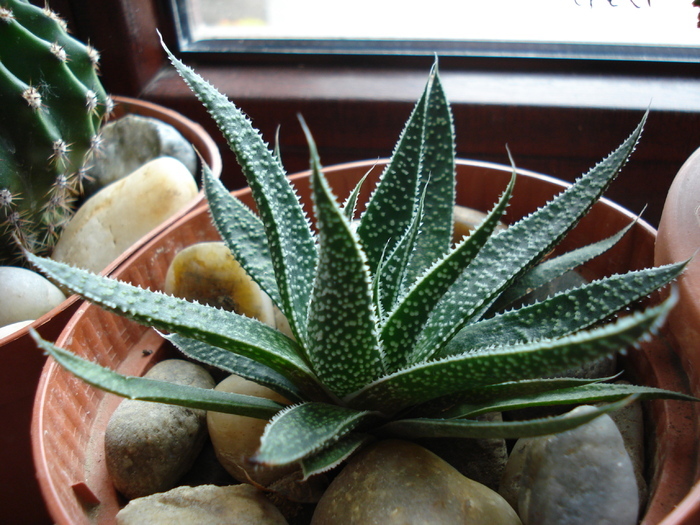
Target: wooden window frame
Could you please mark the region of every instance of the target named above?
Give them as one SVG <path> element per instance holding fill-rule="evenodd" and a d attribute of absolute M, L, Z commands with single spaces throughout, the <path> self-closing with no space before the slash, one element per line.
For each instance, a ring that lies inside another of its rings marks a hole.
<path fill-rule="evenodd" d="M 510 147 L 519 166 L 571 181 L 597 162 L 629 134 L 649 106 L 651 115 L 639 149 L 607 196 L 638 213 L 646 206 L 644 218 L 657 225 L 669 183 L 683 162 L 700 144 L 700 69 L 696 63 L 664 63 L 649 61 L 558 60 L 463 57 L 440 58 L 441 72 L 453 108 L 459 156 L 506 163 L 505 144 Z M 324 164 L 388 156 L 425 81 L 433 58 L 405 56 L 321 56 L 274 54 L 183 53 L 182 58 L 244 109 L 268 140 L 273 140 L 277 129 L 281 125 L 282 156 L 290 173 L 308 168 L 306 145 L 296 117 L 302 113 L 316 136 Z M 107 89 L 116 94 L 140 97 L 171 107 L 202 124 L 217 140 L 221 140 L 214 124 L 167 62 L 156 32 L 157 27 L 170 48 L 179 52 L 168 0 L 52 0 L 51 6 L 64 16 L 77 36 L 92 43 L 102 54 L 102 75 Z M 226 145 L 220 143 L 225 167 L 224 180 L 232 190 L 245 184 Z"/>

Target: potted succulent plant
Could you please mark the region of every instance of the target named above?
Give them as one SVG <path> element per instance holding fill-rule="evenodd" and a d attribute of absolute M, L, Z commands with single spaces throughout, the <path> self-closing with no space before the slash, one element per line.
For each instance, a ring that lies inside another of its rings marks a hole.
<path fill-rule="evenodd" d="M 244 115 L 213 88 L 171 55 L 173 63 L 219 124 L 248 178 L 250 189 L 233 196 L 204 169 L 205 191 L 216 229 L 243 267 L 284 313 L 291 328 L 291 337 L 250 318 L 144 289 L 162 289 L 164 269 L 175 252 L 193 241 L 216 239 L 216 233 L 203 227 L 207 216 L 199 209 L 172 226 L 182 237 L 161 235 L 132 257 L 132 266 L 122 268 L 114 275 L 133 284 L 108 279 L 29 254 L 30 261 L 53 279 L 94 303 L 81 308 L 55 345 L 38 337 L 37 341 L 55 360 L 47 364 L 35 405 L 33 436 L 38 473 L 52 516 L 61 524 L 113 518 L 120 502 L 103 471 L 100 430 L 118 402 L 84 383 L 123 396 L 269 420 L 254 461 L 267 466 L 299 464 L 306 478 L 335 468 L 375 438 L 532 436 L 567 430 L 626 404 L 631 398 L 693 400 L 689 395 L 659 388 L 545 377 L 644 342 L 660 327 L 677 299 L 675 292 L 644 301 L 683 272 L 685 262 L 643 269 L 650 259 L 648 230 L 614 205 L 598 200 L 637 144 L 643 122 L 619 148 L 569 188 L 548 178 L 454 161 L 452 118 L 435 68 L 366 207 L 357 206 L 370 183 L 354 167 L 351 180 L 343 180 L 331 169 L 324 176 L 310 133 L 311 172 L 289 183 L 276 153 L 270 151 Z M 146 327 L 170 333 L 164 337 L 186 355 L 267 386 L 295 404 L 291 408 L 267 399 L 137 378 L 165 348 L 161 334 Z M 479 422 L 473 416 L 507 408 L 603 402 L 580 414 L 513 422 Z M 462 205 L 494 206 L 476 230 L 452 247 L 452 215 L 456 192 Z M 518 303 L 526 294 L 579 265 L 590 282 L 520 307 Z M 314 229 L 296 194 L 313 197 Z M 495 233 L 507 207 L 511 225 Z M 538 209 L 527 199 L 533 195 L 550 202 Z M 586 232 L 609 233 L 609 237 L 581 240 Z M 333 194 L 342 192 L 348 198 L 340 205 Z M 614 314 L 632 306 L 632 314 L 619 317 Z M 461 177 L 455 190 L 455 163 Z M 59 393 L 65 388 L 72 392 L 71 400 Z M 617 243 L 629 227 L 632 236 Z M 95 305 L 130 319 L 105 313 Z M 256 206 L 257 216 L 245 204 Z"/>
<path fill-rule="evenodd" d="M 22 0 L 3 0 L 0 4 L 0 87 L 3 102 L 0 108 L 0 266 L 21 267 L 26 265 L 22 258 L 20 245 L 38 253 L 49 254 L 57 239 L 61 229 L 79 204 L 87 171 L 98 148 L 100 127 L 108 116 L 117 119 L 127 114 L 155 118 L 172 126 L 198 150 L 207 163 L 211 162 L 216 173 L 220 173 L 221 163 L 218 150 L 213 140 L 199 125 L 166 108 L 135 99 L 107 96 L 98 76 L 99 53 L 69 35 L 65 23 L 48 7 L 40 8 Z M 0 441 L 3 470 L 0 481 L 7 489 L 0 498 L 6 517 L 21 505 L 23 518 L 31 520 L 33 511 L 41 513 L 41 506 L 20 504 L 26 498 L 38 497 L 38 487 L 33 475 L 29 439 L 29 426 L 34 393 L 45 358 L 30 338 L 29 327 L 0 334 L 0 378 L 4 394 L 0 409 L 0 415 L 7 424 Z M 61 301 L 30 324 L 46 337 L 55 338 L 80 303 L 77 295 Z M 103 271 L 108 274 L 119 262 L 115 261 Z M 8 318 L 6 300 L 2 320 Z"/>

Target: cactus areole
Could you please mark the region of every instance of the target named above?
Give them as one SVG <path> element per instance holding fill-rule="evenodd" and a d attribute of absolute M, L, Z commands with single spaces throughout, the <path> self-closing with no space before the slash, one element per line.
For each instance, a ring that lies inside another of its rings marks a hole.
<path fill-rule="evenodd" d="M 205 190 L 215 226 L 237 259 L 286 316 L 294 336 L 288 336 L 256 320 L 95 275 L 29 254 L 31 262 L 58 282 L 100 306 L 167 333 L 166 337 L 187 355 L 269 387 L 293 403 L 286 407 L 268 399 L 162 383 L 118 374 L 33 336 L 62 366 L 91 384 L 122 396 L 248 416 L 269 420 L 253 461 L 269 465 L 301 464 L 306 477 L 331 469 L 375 437 L 506 437 L 533 436 L 567 430 L 635 399 L 666 398 L 696 400 L 683 394 L 648 387 L 557 377 L 557 373 L 625 349 L 653 335 L 675 303 L 675 295 L 644 309 L 637 302 L 676 279 L 685 266 L 681 263 L 609 276 L 522 306 L 524 294 L 607 251 L 626 231 L 553 258 L 547 255 L 597 201 L 636 146 L 645 118 L 621 146 L 552 201 L 505 229 L 496 229 L 517 183 L 516 169 L 499 199 L 477 229 L 454 246 L 451 241 L 455 189 L 453 121 L 436 65 L 363 212 L 356 212 L 360 184 L 341 205 L 336 199 L 323 175 L 312 137 L 304 124 L 310 147 L 316 229 L 311 224 L 282 166 L 279 153 L 270 149 L 242 112 L 192 70 L 170 55 L 173 64 L 215 119 L 241 164 L 257 206 L 256 215 L 204 170 Z M 526 407 L 599 402 L 596 408 L 581 414 L 520 421 L 494 422 L 475 419 L 480 414 Z"/>
<path fill-rule="evenodd" d="M 82 192 L 82 183 L 86 168 L 99 143 L 98 132 L 103 118 L 111 112 L 111 100 L 106 94 L 98 78 L 99 55 L 96 50 L 78 41 L 67 33 L 66 23 L 47 7 L 39 8 L 23 0 L 0 0 L 0 142 L 0 264 L 7 264 L 21 257 L 21 246 L 34 253 L 48 253 L 62 228 L 72 214 L 75 202 Z"/>

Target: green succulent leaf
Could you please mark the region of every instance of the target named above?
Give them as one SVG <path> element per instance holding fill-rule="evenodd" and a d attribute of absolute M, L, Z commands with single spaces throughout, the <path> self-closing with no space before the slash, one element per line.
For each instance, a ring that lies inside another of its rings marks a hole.
<path fill-rule="evenodd" d="M 379 429 L 385 434 L 412 439 L 434 437 L 476 438 L 484 439 L 495 438 L 505 438 L 505 439 L 540 436 L 562 432 L 572 429 L 588 422 L 604 414 L 613 412 L 628 405 L 635 400 L 635 396 L 629 396 L 619 401 L 598 407 L 588 406 L 584 410 L 553 417 L 520 421 L 503 422 L 481 421 L 466 419 L 407 419 L 390 422 Z"/>
<path fill-rule="evenodd" d="M 297 196 L 275 154 L 271 151 L 245 115 L 223 95 L 190 68 L 177 59 L 163 44 L 171 62 L 214 119 L 235 154 L 249 185 L 264 226 L 284 312 L 297 339 L 303 341 L 306 335 L 306 316 L 317 257 L 315 241 L 309 222 Z"/>
<path fill-rule="evenodd" d="M 301 460 L 302 471 L 304 480 L 314 475 L 329 471 L 339 465 L 348 458 L 355 452 L 369 443 L 374 440 L 373 436 L 367 434 L 357 433 L 351 433 L 334 444 L 316 453 Z"/>
<path fill-rule="evenodd" d="M 360 192 L 365 183 L 367 178 L 374 168 L 374 165 L 359 181 L 346 200 L 341 208 L 344 212 L 348 220 L 352 221 L 355 216 L 357 205 L 357 200 L 360 194 Z"/>
<path fill-rule="evenodd" d="M 72 353 L 42 339 L 35 330 L 31 329 L 30 332 L 36 343 L 63 367 L 87 383 L 108 392 L 130 399 L 171 404 L 196 409 L 208 410 L 262 419 L 270 419 L 285 406 L 268 399 L 177 384 L 138 377 L 132 377 L 123 375 L 79 357 Z"/>
<path fill-rule="evenodd" d="M 406 412 L 406 417 L 412 418 L 421 417 L 435 417 L 441 419 L 448 419 L 464 417 L 464 413 L 471 411 L 473 406 L 516 397 L 534 396 L 560 390 L 565 390 L 600 383 L 608 382 L 618 379 L 620 374 L 614 376 L 601 378 L 583 378 L 563 377 L 528 379 L 512 381 L 482 386 L 439 398 L 417 405 Z"/>
<path fill-rule="evenodd" d="M 407 279 L 410 283 L 434 263 L 435 259 L 448 251 L 451 243 L 453 227 L 453 210 L 455 202 L 455 173 L 454 132 L 451 111 L 439 76 L 436 59 L 426 90 L 425 114 L 420 169 L 420 178 L 419 193 L 426 184 L 430 188 L 426 193 L 424 205 L 425 211 L 421 227 L 421 234 L 416 241 L 416 246 L 408 270 Z"/>
<path fill-rule="evenodd" d="M 425 118 L 424 111 L 426 93 L 425 91 L 412 112 L 400 137 L 390 161 L 381 175 L 379 183 L 375 189 L 359 221 L 357 232 L 365 251 L 370 269 L 374 273 L 384 253 L 391 250 L 407 229 L 413 216 L 418 186 L 424 123 Z M 430 86 L 430 80 L 425 89 Z"/>
<path fill-rule="evenodd" d="M 536 394 L 517 396 L 517 395 L 492 402 L 471 405 L 463 404 L 440 416 L 446 419 L 455 417 L 466 418 L 472 418 L 486 413 L 544 406 L 586 404 L 616 401 L 633 395 L 640 400 L 646 400 L 663 398 L 687 401 L 699 401 L 692 396 L 659 388 L 626 384 L 595 383 L 564 389 L 553 390 Z"/>
<path fill-rule="evenodd" d="M 336 201 L 321 172 L 313 141 L 309 138 L 313 159 L 312 172 L 312 181 L 319 240 L 319 262 L 311 296 L 308 324 L 308 359 L 324 385 L 337 396 L 341 397 L 357 389 L 380 376 L 383 370 L 382 358 L 376 325 L 376 314 L 373 301 L 372 285 L 365 257 L 348 220 Z"/>
<path fill-rule="evenodd" d="M 661 304 L 619 319 L 613 323 L 553 340 L 543 340 L 529 343 L 481 349 L 413 366 L 382 378 L 344 399 L 347 404 L 356 408 L 395 411 L 436 398 L 481 386 L 515 380 L 532 379 L 554 374 L 624 349 L 653 333 L 662 323 L 677 300 L 677 292 L 673 294 Z"/>
<path fill-rule="evenodd" d="M 510 182 L 496 205 L 474 232 L 460 243 L 457 247 L 432 266 L 401 299 L 398 305 L 388 316 L 382 327 L 381 337 L 384 342 L 384 350 L 390 370 L 394 370 L 412 363 L 416 363 L 429 357 L 428 352 L 421 354 L 414 353 L 406 350 L 414 348 L 417 339 L 432 310 L 446 292 L 474 259 L 493 233 L 508 205 L 517 178 L 514 170 Z"/>
<path fill-rule="evenodd" d="M 506 229 L 491 237 L 468 268 L 442 298 L 432 313 L 416 345 L 416 355 L 432 355 L 448 342 L 463 326 L 480 318 L 507 287 L 537 263 L 570 231 L 595 203 L 623 166 L 636 145 L 646 119 L 646 114 L 637 128 L 621 146 L 585 175 L 543 207 Z"/>
<path fill-rule="evenodd" d="M 629 225 L 610 237 L 546 260 L 536 266 L 527 272 L 521 277 L 500 296 L 491 309 L 492 312 L 496 312 L 522 298 L 529 292 L 549 283 L 567 272 L 604 253 L 616 245 L 636 223 L 632 221 Z"/>
<path fill-rule="evenodd" d="M 417 248 L 416 243 L 420 232 L 424 210 L 424 192 L 417 206 L 412 220 L 407 230 L 388 256 L 380 261 L 380 266 L 375 276 L 375 293 L 379 310 L 383 316 L 385 311 L 393 309 L 399 299 L 405 292 L 408 268 L 413 254 Z"/>
<path fill-rule="evenodd" d="M 425 205 L 427 211 L 417 249 L 409 266 L 409 282 L 425 270 L 436 257 L 448 250 L 452 231 L 452 209 L 454 205 L 454 154 L 452 116 L 440 80 L 436 61 L 433 67 L 423 93 L 415 107 L 397 144 L 389 164 L 382 175 L 380 182 L 369 202 L 358 227 L 358 234 L 366 251 L 370 268 L 374 273 L 385 249 L 391 250 L 408 228 L 414 214 L 416 196 L 422 194 L 425 184 L 431 185 Z"/>
<path fill-rule="evenodd" d="M 255 462 L 266 465 L 284 465 L 300 461 L 338 443 L 343 437 L 369 423 L 377 420 L 378 414 L 366 411 L 358 411 L 336 405 L 321 403 L 305 403 L 287 408 L 276 415 L 266 427 L 262 437 L 259 451 L 251 458 Z"/>
<path fill-rule="evenodd" d="M 258 361 L 285 376 L 302 389 L 317 390 L 317 379 L 299 356 L 301 352 L 296 342 L 270 327 L 256 320 L 225 311 L 144 289 L 122 282 L 104 277 L 45 258 L 27 254 L 28 259 L 33 265 L 65 287 L 107 310 L 118 313 L 139 323 L 199 340 L 217 347 L 225 348 L 244 356 Z"/>
<path fill-rule="evenodd" d="M 175 334 L 165 334 L 164 337 L 186 356 L 201 363 L 212 366 L 229 373 L 237 375 L 266 387 L 280 394 L 292 403 L 303 401 L 303 395 L 297 386 L 281 374 L 255 360 L 241 356 L 225 349 L 210 345 L 206 343 Z"/>
<path fill-rule="evenodd" d="M 212 173 L 208 166 L 204 165 L 203 170 L 204 191 L 208 202 L 213 222 L 222 239 L 233 254 L 236 259 L 251 277 L 279 308 L 283 306 L 276 280 L 264 226 L 260 218 L 238 199 L 232 195 Z"/>
<path fill-rule="evenodd" d="M 564 291 L 537 303 L 468 325 L 463 329 L 447 344 L 438 357 L 460 354 L 475 348 L 507 344 L 516 344 L 565 336 L 604 320 L 625 307 L 643 298 L 677 278 L 686 266 L 686 262 L 671 265 L 630 272 L 605 278 L 582 286 L 576 289 Z"/>

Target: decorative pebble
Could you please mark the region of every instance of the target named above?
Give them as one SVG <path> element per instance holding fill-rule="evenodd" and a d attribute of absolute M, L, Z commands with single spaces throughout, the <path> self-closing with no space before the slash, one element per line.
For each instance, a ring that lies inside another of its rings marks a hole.
<path fill-rule="evenodd" d="M 204 242 L 189 246 L 177 253 L 170 265 L 165 280 L 164 291 L 169 294 L 217 307 L 261 320 L 271 326 L 275 327 L 275 316 L 271 300 L 249 276 L 233 256 L 231 252 L 223 242 Z"/>
<path fill-rule="evenodd" d="M 161 157 L 150 162 L 128 176 L 96 193 L 82 205 L 66 227 L 54 249 L 52 258 L 93 271 L 99 272 L 148 232 L 173 215 L 196 196 L 198 190 L 193 176 L 181 162 L 169 157 Z"/>
<path fill-rule="evenodd" d="M 211 485 L 203 485 L 196 487 L 181 486 L 166 492 L 133 500 L 116 515 L 116 525 L 167 525 L 180 524 L 213 525 L 287 525 L 287 521 L 276 507 L 266 499 L 261 491 L 247 484 L 222 487 Z"/>
<path fill-rule="evenodd" d="M 127 498 L 141 497 L 172 488 L 181 476 L 191 467 L 200 451 L 206 437 L 206 411 L 150 402 L 124 399 L 110 419 L 105 434 L 105 448 L 107 468 L 116 489 Z M 214 388 L 214 382 L 208 372 L 198 365 L 183 360 L 171 359 L 158 363 L 144 376 L 151 379 L 204 388 Z"/>
<path fill-rule="evenodd" d="M 633 525 L 637 523 L 639 504 L 637 488 L 633 467 L 618 428 L 609 416 L 603 415 L 580 427 L 558 434 L 519 440 L 511 453 L 500 492 L 517 510 L 524 525 L 581 525 L 594 523 L 598 525 Z M 592 410 L 588 405 L 574 408 L 573 413 Z"/>
<path fill-rule="evenodd" d="M 631 459 L 635 474 L 639 495 L 640 511 L 645 507 L 648 495 L 648 487 L 644 477 L 645 467 L 644 415 L 641 401 L 635 401 L 611 413 L 610 416 L 617 426 L 624 441 L 625 447 Z M 616 383 L 625 384 L 630 384 L 624 381 L 619 381 Z"/>
<path fill-rule="evenodd" d="M 130 114 L 104 125 L 101 132 L 100 154 L 96 157 L 88 174 L 95 181 L 87 183 L 87 191 L 91 194 L 113 182 L 126 176 L 153 159 L 166 156 L 175 158 L 182 162 L 194 176 L 197 169 L 197 157 L 192 145 L 172 126 L 154 118 Z"/>
<path fill-rule="evenodd" d="M 244 482 L 251 480 L 258 484 L 266 487 L 292 471 L 298 470 L 298 466 L 268 467 L 252 463 L 248 460 L 258 449 L 260 445 L 260 438 L 268 421 L 255 418 L 209 411 L 207 415 L 207 424 L 211 440 L 218 460 L 231 475 L 239 481 Z M 267 398 L 285 404 L 289 403 L 283 397 L 270 389 L 236 375 L 231 375 L 216 386 L 216 390 Z"/>
<path fill-rule="evenodd" d="M 0 313 L 0 327 L 23 321 L 36 319 L 48 312 L 66 299 L 61 290 L 40 274 L 27 269 L 9 266 L 0 266 Z"/>
<path fill-rule="evenodd" d="M 25 320 L 27 321 L 22 321 L 14 323 L 0 327 L 0 340 L 14 333 L 31 324 L 35 320 Z"/>
<path fill-rule="evenodd" d="M 457 470 L 428 450 L 413 443 L 397 440 L 384 440 L 369 446 L 354 456 L 333 481 L 317 506 L 310 525 L 364 525 L 372 523 L 386 525 L 408 525 L 429 523 L 433 525 L 453 525 L 459 523 L 468 523 L 472 525 L 521 525 L 520 521 L 511 507 L 500 495 L 486 487 L 461 475 Z"/>

